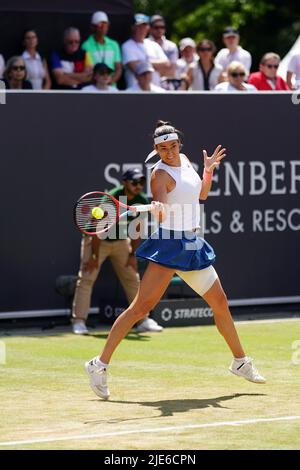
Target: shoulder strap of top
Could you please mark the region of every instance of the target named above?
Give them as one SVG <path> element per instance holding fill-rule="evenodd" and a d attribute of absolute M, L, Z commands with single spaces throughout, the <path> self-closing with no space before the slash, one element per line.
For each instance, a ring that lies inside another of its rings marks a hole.
<path fill-rule="evenodd" d="M 159 160 L 155 165 L 153 169 L 158 170 L 156 169 L 161 169 L 166 170 L 170 167 L 169 166 L 163 163 L 162 160 Z"/>
<path fill-rule="evenodd" d="M 181 163 L 185 165 L 183 166 L 190 166 L 191 164 L 191 163 L 187 156 L 186 155 L 181 153 L 180 155 L 181 157 Z"/>
<path fill-rule="evenodd" d="M 173 167 L 168 165 L 164 163 L 160 160 L 155 165 L 153 169 L 160 169 L 167 170 L 165 171 L 171 170 L 171 171 L 175 169 L 176 170 L 182 167 L 190 166 L 191 164 L 190 160 L 188 158 L 185 154 L 180 153 L 181 165 L 181 167 Z"/>

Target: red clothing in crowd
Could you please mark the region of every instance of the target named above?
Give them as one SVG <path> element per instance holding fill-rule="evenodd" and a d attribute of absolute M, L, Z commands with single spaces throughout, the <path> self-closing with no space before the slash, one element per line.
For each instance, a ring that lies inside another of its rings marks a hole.
<path fill-rule="evenodd" d="M 253 85 L 258 89 L 256 90 L 265 90 L 269 91 L 273 89 L 269 83 L 267 77 L 261 72 L 254 72 L 256 73 L 251 73 L 247 82 Z M 276 76 L 276 86 L 275 90 L 289 90 L 289 88 L 286 82 L 280 76 Z"/>

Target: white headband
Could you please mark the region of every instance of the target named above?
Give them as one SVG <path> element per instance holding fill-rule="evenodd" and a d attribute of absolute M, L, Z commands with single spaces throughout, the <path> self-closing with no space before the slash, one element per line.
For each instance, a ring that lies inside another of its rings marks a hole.
<path fill-rule="evenodd" d="M 178 140 L 178 136 L 177 133 L 170 133 L 168 134 L 167 134 L 160 136 L 154 138 L 154 142 L 155 144 L 159 144 L 167 141 Z"/>

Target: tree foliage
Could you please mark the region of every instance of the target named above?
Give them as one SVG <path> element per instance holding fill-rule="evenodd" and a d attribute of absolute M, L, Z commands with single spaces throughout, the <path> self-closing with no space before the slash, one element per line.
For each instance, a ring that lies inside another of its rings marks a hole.
<path fill-rule="evenodd" d="M 260 58 L 265 52 L 272 51 L 277 52 L 282 56 L 286 54 L 297 38 L 300 33 L 300 2 L 289 0 L 283 1 L 275 0 L 178 0 L 134 0 L 135 10 L 151 15 L 158 13 L 166 17 L 168 37 L 177 42 L 183 37 L 192 37 L 197 41 L 205 37 L 214 41 L 219 49 L 222 45 L 222 32 L 225 27 L 230 25 L 239 29 L 241 34 L 241 44 L 252 53 L 256 67 Z"/>

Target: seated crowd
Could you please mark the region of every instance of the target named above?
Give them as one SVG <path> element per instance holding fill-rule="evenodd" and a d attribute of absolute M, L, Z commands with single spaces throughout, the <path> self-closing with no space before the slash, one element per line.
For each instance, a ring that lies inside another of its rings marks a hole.
<path fill-rule="evenodd" d="M 270 90 L 287 90 L 300 88 L 300 53 L 293 55 L 288 65 L 286 81 L 277 74 L 280 61 L 279 55 L 273 52 L 266 53 L 262 58 L 257 72 L 250 73 L 252 59 L 250 53 L 241 47 L 239 31 L 232 27 L 226 28 L 223 33 L 224 47 L 216 55 L 216 46 L 210 39 L 203 39 L 197 45 L 191 37 L 183 38 L 178 45 L 166 38 L 166 21 L 161 15 L 155 15 L 150 18 L 141 12 L 134 15 L 131 37 L 121 46 L 108 36 L 109 26 L 109 18 L 105 12 L 97 11 L 91 17 L 91 34 L 82 44 L 80 32 L 76 27 L 69 27 L 64 31 L 61 50 L 53 51 L 48 61 L 40 56 L 38 49 L 38 37 L 35 30 L 26 31 L 23 38 L 24 52 L 19 56 L 11 57 L 6 63 L 0 54 L 0 78 L 4 81 L 6 89 L 31 89 L 40 90 L 45 89 L 80 90 L 86 92 L 118 92 L 123 71 L 126 91 L 133 92 L 162 92 L 178 90 L 205 91 L 214 90 L 219 92 Z"/>

